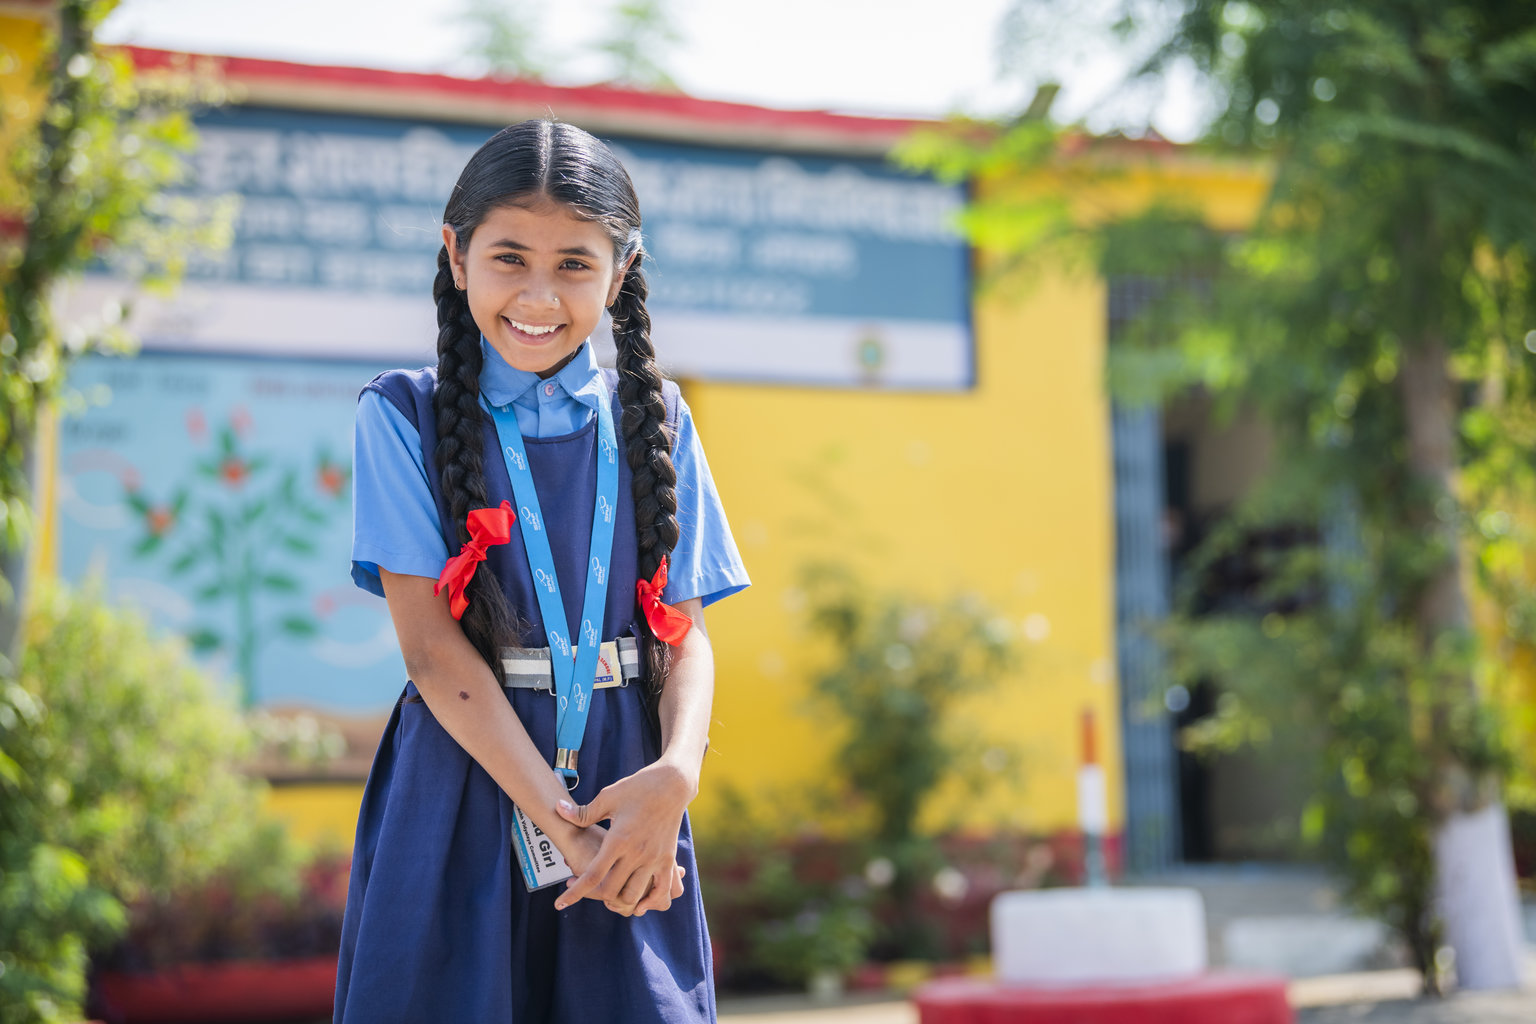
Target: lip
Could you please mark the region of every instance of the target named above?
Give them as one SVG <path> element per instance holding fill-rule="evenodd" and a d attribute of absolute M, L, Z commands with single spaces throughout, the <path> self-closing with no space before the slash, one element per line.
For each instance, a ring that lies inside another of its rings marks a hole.
<path fill-rule="evenodd" d="M 554 325 L 538 324 L 533 324 L 529 326 L 556 326 L 555 330 L 537 335 L 530 334 L 518 328 L 509 318 L 502 315 L 501 319 L 506 329 L 523 344 L 533 346 L 545 345 L 562 336 L 567 325 L 563 324 Z"/>

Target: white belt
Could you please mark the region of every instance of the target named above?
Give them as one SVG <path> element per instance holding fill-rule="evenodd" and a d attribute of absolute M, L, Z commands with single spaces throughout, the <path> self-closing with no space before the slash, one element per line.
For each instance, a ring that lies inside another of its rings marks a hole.
<path fill-rule="evenodd" d="M 549 649 L 545 647 L 522 650 L 504 648 L 501 653 L 505 687 L 531 689 L 553 693 L 553 677 Z M 642 676 L 638 644 L 635 638 L 626 636 L 600 644 L 598 662 L 593 688 L 621 687 Z"/>

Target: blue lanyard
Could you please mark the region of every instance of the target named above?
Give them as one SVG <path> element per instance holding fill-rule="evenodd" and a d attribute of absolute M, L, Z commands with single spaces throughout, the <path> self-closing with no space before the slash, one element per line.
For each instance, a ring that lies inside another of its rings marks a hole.
<path fill-rule="evenodd" d="M 573 786 L 577 776 L 577 760 L 591 703 L 591 689 L 598 666 L 618 494 L 617 442 L 611 406 L 605 384 L 599 375 L 595 381 L 597 393 L 597 478 L 580 634 L 574 637 L 568 627 L 555 565 L 523 438 L 512 406 L 487 406 L 494 422 L 518 507 L 518 520 L 549 645 L 557 706 L 555 767 Z"/>

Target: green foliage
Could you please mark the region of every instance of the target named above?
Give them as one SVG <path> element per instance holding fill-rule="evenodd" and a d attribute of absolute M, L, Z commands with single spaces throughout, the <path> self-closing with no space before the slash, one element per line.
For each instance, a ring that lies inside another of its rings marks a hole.
<path fill-rule="evenodd" d="M 484 71 L 535 80 L 542 79 L 549 69 L 548 58 L 540 55 L 545 51 L 541 30 L 542 13 L 540 5 L 519 0 L 466 0 L 457 19 L 464 25 L 467 39 L 466 52 L 483 66 Z"/>
<path fill-rule="evenodd" d="M 671 52 L 683 38 L 670 13 L 666 0 L 616 0 L 608 16 L 611 26 L 595 48 L 607 58 L 610 68 L 608 80 L 614 84 L 651 90 L 673 90 L 677 88 L 666 67 Z"/>
<path fill-rule="evenodd" d="M 236 709 L 192 663 L 178 643 L 151 639 L 146 624 L 134 615 L 102 605 L 93 593 L 39 586 L 29 612 L 20 680 L 4 682 L 0 695 L 0 963 L 0 1018 L 18 1022 L 78 1019 L 86 951 L 103 945 L 125 926 L 124 904 L 165 898 L 179 888 L 195 885 L 221 865 L 254 848 L 265 852 L 246 874 L 253 887 L 271 890 L 290 886 L 295 862 L 284 841 L 258 819 L 260 788 L 240 773 L 237 760 L 251 743 Z"/>
<path fill-rule="evenodd" d="M 936 604 L 900 595 L 873 594 L 840 568 L 823 566 L 807 572 L 809 624 L 832 648 L 831 662 L 812 682 L 819 720 L 826 721 L 829 710 L 841 736 L 832 760 L 835 785 L 846 788 L 870 819 L 871 835 L 879 842 L 899 843 L 919 835 L 918 818 L 925 801 L 943 779 L 964 763 L 964 755 L 975 747 L 974 738 L 959 735 L 953 713 L 960 700 L 992 688 L 1012 651 L 1012 624 L 969 597 Z"/>
<path fill-rule="evenodd" d="M 1057 129 L 1045 144 L 1039 122 L 996 126 L 993 144 L 979 147 L 974 124 L 959 126 L 958 160 L 927 162 L 949 174 L 999 175 L 998 162 L 1034 185 L 975 203 L 966 223 L 1002 225 L 972 234 L 1038 259 L 1052 245 L 1095 254 L 1101 273 L 1152 277 L 1165 293 L 1111 352 L 1110 382 L 1124 401 L 1145 402 L 1199 387 L 1222 411 L 1257 410 L 1270 425 L 1275 453 L 1264 482 L 1208 541 L 1196 562 L 1212 566 L 1257 536 L 1290 536 L 1262 557 L 1256 590 L 1215 605 L 1201 586 L 1202 564 L 1166 636 L 1178 680 L 1216 683 L 1223 691 L 1219 711 L 1188 738 L 1205 747 L 1266 740 L 1274 721 L 1297 717 L 1323 744 L 1322 773 L 1304 825 L 1343 873 L 1355 902 L 1401 931 L 1432 989 L 1437 925 L 1430 906 L 1431 832 L 1446 813 L 1487 800 L 1509 768 L 1508 737 L 1487 695 L 1512 689 L 1511 675 L 1536 652 L 1536 574 L 1528 560 L 1536 501 L 1536 296 L 1532 276 L 1536 229 L 1536 35 L 1527 6 L 1488 0 L 1387 4 L 1330 0 L 1114 0 L 1115 20 L 1167 28 L 1143 75 L 1193 63 L 1217 102 L 1206 146 L 1270 161 L 1274 185 L 1257 222 L 1242 237 L 1211 232 L 1192 213 L 1164 207 L 1113 224 L 1062 224 L 1060 192 L 1123 160 L 1124 149 Z M 1473 597 L 1495 611 L 1493 628 L 1474 629 Z M 1017 231 L 1032 218 L 1050 232 Z"/>
<path fill-rule="evenodd" d="M 57 6 L 57 29 L 39 68 L 42 109 L 5 156 L 7 173 L 0 175 L 0 210 L 20 221 L 20 232 L 0 231 L 0 607 L 20 601 L 11 591 L 31 525 L 28 475 L 38 416 L 60 393 L 70 361 L 87 350 L 126 351 L 133 345 L 124 327 L 127 310 L 116 304 L 102 310 L 93 323 L 56 324 L 50 308 L 55 288 L 66 279 L 102 262 L 118 273 L 151 286 L 165 286 L 179 278 L 193 253 L 228 244 L 233 211 L 228 201 L 203 202 L 166 193 L 183 178 L 183 159 L 196 143 L 189 112 L 195 104 L 217 101 L 218 89 L 187 72 L 137 76 L 125 54 L 99 49 L 92 34 L 115 5 L 115 0 L 63 0 Z M 14 655 L 9 627 L 0 629 L 0 659 Z M 12 111 L 27 109 L 20 100 L 7 104 Z"/>
<path fill-rule="evenodd" d="M 1013 762 L 1010 752 L 994 744 L 984 751 L 976 741 L 977 723 L 958 721 L 959 704 L 992 688 L 1015 650 L 1011 624 L 970 596 L 936 604 L 900 594 L 872 593 L 842 567 L 826 565 L 811 568 L 806 575 L 810 626 L 831 651 L 828 666 L 813 679 L 813 713 L 837 737 L 828 788 L 844 797 L 854 822 L 867 821 L 865 857 L 886 859 L 895 872 L 879 902 L 887 904 L 878 941 L 887 950 L 911 956 L 929 955 L 935 943 L 931 925 L 917 911 L 916 891 L 944 864 L 933 839 L 920 829 L 920 815 L 941 783 L 970 775 L 981 779 Z"/>
<path fill-rule="evenodd" d="M 807 879 L 790 857 L 774 857 L 761 860 L 747 885 L 747 897 L 760 911 L 752 929 L 750 953 L 757 965 L 780 982 L 803 987 L 816 975 L 828 971 L 842 976 L 863 963 L 875 932 L 864 884 L 857 876 L 828 880 Z"/>

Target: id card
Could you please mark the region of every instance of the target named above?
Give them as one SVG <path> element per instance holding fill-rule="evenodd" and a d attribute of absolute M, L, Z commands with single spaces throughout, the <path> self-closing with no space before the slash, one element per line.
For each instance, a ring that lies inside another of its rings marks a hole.
<path fill-rule="evenodd" d="M 514 804 L 514 821 L 511 838 L 513 847 L 517 854 L 527 888 L 530 892 L 545 888 L 568 879 L 574 874 L 555 845 L 521 809 Z"/>

